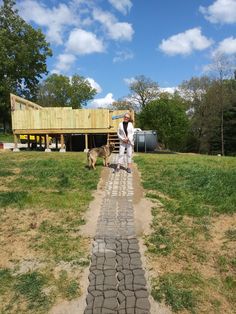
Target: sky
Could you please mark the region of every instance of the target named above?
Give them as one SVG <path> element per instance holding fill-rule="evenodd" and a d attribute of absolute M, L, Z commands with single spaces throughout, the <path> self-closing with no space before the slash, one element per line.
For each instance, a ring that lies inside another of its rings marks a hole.
<path fill-rule="evenodd" d="M 52 48 L 53 56 L 47 60 L 49 74 L 56 73 L 70 76 L 77 74 L 82 76 L 89 80 L 90 84 L 97 89 L 97 94 L 89 106 L 94 107 L 107 106 L 115 100 L 121 99 L 129 94 L 129 85 L 137 75 L 144 75 L 158 83 L 160 87 L 170 90 L 194 76 L 204 75 L 208 66 L 217 52 L 230 56 L 236 54 L 236 0 L 70 0 L 66 1 L 56 0 L 16 0 L 16 5 L 20 15 L 35 28 L 41 28 Z"/>

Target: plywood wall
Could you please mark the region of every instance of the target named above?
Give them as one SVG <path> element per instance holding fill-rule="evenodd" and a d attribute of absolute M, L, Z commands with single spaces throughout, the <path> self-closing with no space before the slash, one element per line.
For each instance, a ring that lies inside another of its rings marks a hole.
<path fill-rule="evenodd" d="M 109 128 L 110 125 L 109 120 L 109 110 L 105 109 L 74 109 L 66 107 L 61 107 L 57 108 L 44 108 L 40 110 L 16 110 L 12 112 L 12 126 L 14 130 L 19 129 L 23 130 L 24 129 L 65 129 L 82 129 L 91 128 L 95 129 L 104 128 Z"/>
<path fill-rule="evenodd" d="M 112 111 L 108 109 L 73 109 L 70 107 L 42 107 L 34 103 L 28 101 L 20 97 L 11 94 L 12 122 L 12 126 L 13 130 L 42 130 L 73 129 L 73 130 L 80 129 L 92 129 L 94 130 L 105 129 L 109 132 L 116 132 L 118 127 L 119 122 L 123 120 L 122 116 L 128 111 L 124 110 L 116 110 Z M 120 118 L 113 120 L 111 116 L 117 116 L 121 114 Z M 133 110 L 131 114 L 133 118 Z"/>

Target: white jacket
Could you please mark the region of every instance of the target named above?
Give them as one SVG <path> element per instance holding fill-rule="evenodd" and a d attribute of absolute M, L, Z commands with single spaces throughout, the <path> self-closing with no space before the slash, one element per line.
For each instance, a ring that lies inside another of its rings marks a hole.
<path fill-rule="evenodd" d="M 134 128 L 132 123 L 130 122 L 128 122 L 127 131 L 127 136 L 131 145 L 134 145 Z M 123 122 L 120 122 L 118 128 L 117 134 L 120 140 L 121 141 L 125 140 L 126 136 L 123 126 Z"/>

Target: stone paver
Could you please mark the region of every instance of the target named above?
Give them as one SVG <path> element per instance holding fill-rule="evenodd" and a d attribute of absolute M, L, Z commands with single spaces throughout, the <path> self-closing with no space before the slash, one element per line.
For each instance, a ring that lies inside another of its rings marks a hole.
<path fill-rule="evenodd" d="M 135 234 L 134 217 L 132 199 L 133 195 L 132 174 L 129 174 L 125 171 L 121 170 L 117 173 L 110 173 L 105 189 L 105 196 L 103 200 L 97 225 L 96 235 L 94 241 L 90 268 L 88 292 L 86 301 L 87 305 L 84 314 L 150 314 L 150 307 L 146 285 L 146 282 L 140 256 L 138 241 Z M 113 163 L 117 156 L 113 155 Z"/>

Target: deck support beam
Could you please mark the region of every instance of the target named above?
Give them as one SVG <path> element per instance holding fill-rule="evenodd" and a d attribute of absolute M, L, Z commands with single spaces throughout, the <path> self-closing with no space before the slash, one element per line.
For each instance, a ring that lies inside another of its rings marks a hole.
<path fill-rule="evenodd" d="M 27 144 L 29 150 L 30 148 L 30 135 L 27 135 Z"/>
<path fill-rule="evenodd" d="M 49 136 L 50 135 L 46 134 L 46 147 L 45 152 L 51 152 L 51 149 L 49 147 Z"/>
<path fill-rule="evenodd" d="M 59 151 L 60 152 L 66 152 L 65 146 L 64 135 L 65 134 L 61 134 L 60 137 L 61 147 Z"/>
<path fill-rule="evenodd" d="M 88 152 L 89 151 L 88 146 L 88 134 L 85 134 L 85 147 L 84 152 Z"/>
<path fill-rule="evenodd" d="M 14 135 L 14 145 L 13 152 L 19 152 L 20 151 L 18 147 L 18 140 L 19 136 L 15 134 Z"/>

